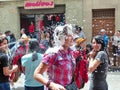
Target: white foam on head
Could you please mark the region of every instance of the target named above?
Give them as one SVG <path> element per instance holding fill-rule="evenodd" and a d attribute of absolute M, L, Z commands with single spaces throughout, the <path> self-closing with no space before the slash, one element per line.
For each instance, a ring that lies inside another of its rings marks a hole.
<path fill-rule="evenodd" d="M 73 29 L 73 28 L 72 24 L 66 24 L 63 26 L 60 25 L 55 28 L 54 32 L 53 36 L 54 34 L 54 38 L 55 46 L 60 46 L 64 44 L 65 40 L 66 33 L 70 35 L 74 36 Z"/>

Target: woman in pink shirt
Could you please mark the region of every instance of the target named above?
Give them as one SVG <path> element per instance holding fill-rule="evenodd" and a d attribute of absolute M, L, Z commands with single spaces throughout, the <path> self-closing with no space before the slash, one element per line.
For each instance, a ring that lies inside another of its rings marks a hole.
<path fill-rule="evenodd" d="M 40 64 L 36 69 L 34 73 L 34 78 L 39 82 L 45 85 L 50 89 L 48 90 L 77 90 L 77 88 L 74 82 L 73 81 L 73 74 L 75 67 L 75 60 L 73 56 L 72 51 L 69 47 L 73 45 L 73 36 L 72 29 L 71 25 L 67 25 L 63 26 L 60 26 L 56 27 L 55 32 L 54 30 L 54 35 L 55 45 L 56 43 L 55 47 L 51 48 L 47 50 L 43 57 L 42 63 L 40 63 Z M 47 72 L 49 80 L 47 79 L 42 75 L 47 69 Z"/>

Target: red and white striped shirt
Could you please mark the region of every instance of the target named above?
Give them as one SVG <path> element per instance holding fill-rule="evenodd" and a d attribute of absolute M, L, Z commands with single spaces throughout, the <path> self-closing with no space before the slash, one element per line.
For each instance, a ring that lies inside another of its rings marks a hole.
<path fill-rule="evenodd" d="M 43 60 L 42 62 L 48 65 L 49 65 L 49 67 L 47 71 L 50 81 L 51 80 L 56 83 L 60 84 L 64 86 L 66 86 L 72 82 L 72 78 L 75 66 L 75 59 L 73 57 L 72 50 L 68 49 L 70 50 L 68 52 L 70 53 L 64 53 L 66 52 L 62 49 L 63 50 L 58 50 L 58 51 L 57 53 L 53 53 L 49 54 L 43 56 Z"/>

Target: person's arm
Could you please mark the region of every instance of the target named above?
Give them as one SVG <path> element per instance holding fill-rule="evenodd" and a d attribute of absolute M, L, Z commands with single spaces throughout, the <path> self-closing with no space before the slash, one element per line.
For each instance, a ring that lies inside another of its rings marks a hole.
<path fill-rule="evenodd" d="M 12 73 L 17 71 L 18 67 L 18 65 L 13 65 L 12 69 L 10 69 L 9 64 L 9 62 L 7 54 L 2 54 L 2 56 L 0 58 L 2 61 L 1 62 L 3 66 L 3 74 L 6 76 L 10 76 L 11 73 L 12 75 Z"/>
<path fill-rule="evenodd" d="M 13 65 L 13 68 L 11 69 L 9 69 L 9 66 L 5 67 L 3 67 L 3 74 L 6 76 L 8 76 L 14 72 L 16 72 L 18 68 L 18 65 Z"/>
<path fill-rule="evenodd" d="M 22 67 L 22 70 L 25 75 L 25 67 Z"/>
<path fill-rule="evenodd" d="M 91 54 L 90 53 L 90 57 L 89 68 L 88 67 L 89 72 L 94 72 L 96 70 L 94 69 L 98 69 L 97 68 L 101 63 L 105 63 L 105 60 L 107 56 L 106 57 L 105 51 L 99 51 L 97 52 L 93 50 Z"/>
<path fill-rule="evenodd" d="M 34 73 L 34 76 L 35 80 L 36 80 L 41 83 L 45 85 L 51 89 L 52 90 L 66 90 L 62 85 L 54 83 L 55 82 L 50 81 L 43 76 L 43 73 L 47 70 L 48 66 L 48 65 L 42 62 L 41 64 L 40 62 L 40 64 L 36 69 Z"/>
<path fill-rule="evenodd" d="M 89 64 L 88 71 L 91 73 L 98 67 L 101 62 L 99 61 L 101 60 L 98 60 L 94 57 L 96 56 L 98 52 L 97 52 L 94 50 L 92 50 L 89 55 L 89 59 L 87 60 L 89 60 Z"/>
<path fill-rule="evenodd" d="M 45 85 L 46 85 L 48 81 L 43 75 L 43 73 L 47 70 L 48 66 L 44 63 L 40 63 L 40 64 L 36 69 L 34 73 L 34 78 L 39 82 Z"/>
<path fill-rule="evenodd" d="M 25 75 L 25 68 L 28 64 L 29 58 L 26 58 L 27 55 L 23 55 L 25 56 L 22 56 L 21 60 L 22 70 Z"/>
<path fill-rule="evenodd" d="M 101 62 L 97 60 L 94 60 L 92 57 L 89 62 L 89 66 L 88 71 L 91 73 L 99 66 Z"/>

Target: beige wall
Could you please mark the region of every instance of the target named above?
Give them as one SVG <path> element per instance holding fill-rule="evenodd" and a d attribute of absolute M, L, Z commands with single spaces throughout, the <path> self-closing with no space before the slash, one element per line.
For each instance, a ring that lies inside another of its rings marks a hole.
<path fill-rule="evenodd" d="M 2 32 L 6 32 L 4 31 L 8 30 L 13 31 L 11 32 L 15 33 L 16 37 L 18 37 L 19 25 L 19 14 L 18 10 L 14 4 L 14 3 L 11 2 L 7 3 L 4 2 L 4 4 L 3 2 L 1 6 L 0 4 L 0 31 Z"/>
<path fill-rule="evenodd" d="M 82 22 L 83 14 L 82 16 L 83 9 L 83 5 L 82 7 L 83 3 L 82 4 L 83 0 L 55 0 L 55 3 L 58 4 L 65 4 L 66 6 L 65 12 L 66 10 L 65 15 L 66 13 L 66 19 L 67 23 L 76 24 L 82 26 Z"/>
<path fill-rule="evenodd" d="M 68 2 L 66 4 L 66 17 L 67 23 L 76 24 L 80 26 L 82 26 L 83 25 L 82 20 L 83 22 L 83 17 L 82 12 L 83 14 L 82 10 L 83 12 L 82 8 L 83 10 L 82 1 L 83 0 L 70 0 L 72 1 L 68 0 Z"/>
<path fill-rule="evenodd" d="M 92 8 L 94 9 L 98 9 L 111 8 L 115 8 L 115 27 L 116 31 L 118 29 L 120 29 L 120 23 L 119 25 L 120 17 L 120 1 L 118 0 L 93 0 Z"/>
<path fill-rule="evenodd" d="M 91 7 L 92 3 L 91 0 L 83 0 L 83 21 L 84 19 L 83 24 L 84 29 L 83 29 L 87 38 L 87 43 L 89 43 L 91 39 L 92 35 L 92 26 L 91 28 L 92 24 L 92 14 L 91 10 L 92 6 Z"/>

